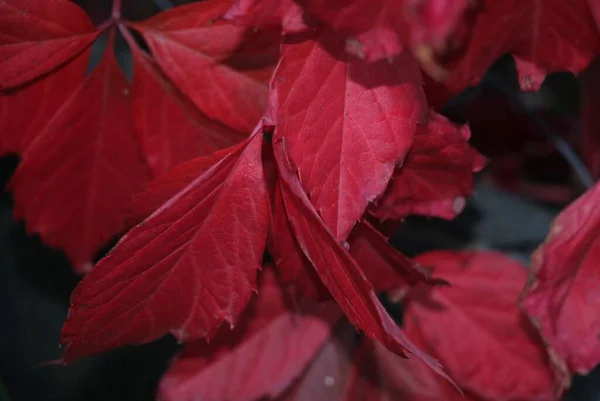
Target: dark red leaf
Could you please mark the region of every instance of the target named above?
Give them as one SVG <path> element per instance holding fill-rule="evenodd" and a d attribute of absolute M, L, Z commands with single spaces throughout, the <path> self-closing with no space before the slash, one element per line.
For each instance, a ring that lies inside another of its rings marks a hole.
<path fill-rule="evenodd" d="M 404 312 L 404 325 L 407 337 L 424 349 L 440 358 L 448 372 L 461 388 L 479 398 L 485 400 L 555 400 L 562 384 L 556 382 L 548 356 L 537 332 L 517 305 L 519 294 L 526 280 L 526 268 L 520 263 L 500 253 L 482 252 L 433 251 L 415 258 L 416 262 L 426 266 L 432 266 L 437 274 L 451 283 L 451 287 L 434 287 L 413 293 Z"/>
<path fill-rule="evenodd" d="M 219 151 L 209 156 L 196 158 L 180 164 L 170 170 L 156 179 L 152 181 L 140 192 L 136 194 L 125 209 L 127 225 L 131 226 L 139 223 L 149 216 L 158 209 L 170 199 L 222 159 L 237 149 L 240 145 L 236 145 Z"/>
<path fill-rule="evenodd" d="M 11 153 L 21 154 L 26 150 L 31 142 L 39 135 L 81 84 L 85 78 L 90 52 L 86 51 L 78 57 L 54 71 L 51 75 L 37 79 L 17 89 L 0 92 L 0 155 Z"/>
<path fill-rule="evenodd" d="M 267 232 L 268 201 L 261 161 L 262 136 L 257 133 L 172 198 L 147 219 L 124 236 L 112 251 L 86 276 L 73 293 L 69 316 L 63 328 L 61 340 L 66 344 L 65 360 L 70 361 L 82 356 L 100 352 L 123 345 L 148 342 L 170 332 L 180 340 L 192 340 L 212 336 L 224 320 L 234 325 L 256 289 L 256 274 L 261 265 Z"/>
<path fill-rule="evenodd" d="M 48 119 L 39 133 L 36 139 L 22 156 L 22 161 L 9 184 L 14 193 L 16 218 L 24 218 L 28 232 L 37 232 L 48 245 L 64 249 L 77 271 L 85 271 L 97 251 L 124 228 L 124 217 L 119 211 L 146 182 L 146 167 L 139 150 L 132 126 L 130 87 L 114 57 L 112 44 L 109 44 L 99 65 L 89 76 L 77 84 L 65 82 L 65 87 L 75 87 L 59 107 L 47 107 L 55 114 L 42 116 Z M 72 68 L 80 71 L 68 77 L 60 74 L 47 79 L 81 79 L 81 68 L 86 61 L 76 59 L 77 66 L 65 67 L 70 73 Z M 41 129 L 43 125 L 38 122 L 29 129 Z M 78 56 L 87 60 L 88 51 Z M 56 84 L 52 83 L 47 87 L 54 88 Z"/>
<path fill-rule="evenodd" d="M 278 137 L 275 149 L 275 155 L 281 179 L 280 184 L 285 208 L 295 236 L 302 250 L 317 272 L 322 281 L 342 310 L 354 325 L 368 336 L 381 342 L 392 351 L 400 355 L 411 354 L 422 360 L 439 374 L 446 376 L 439 364 L 410 343 L 382 306 L 366 277 L 349 253 L 335 238 L 322 221 L 306 196 L 296 174 L 295 168 L 285 148 L 285 139 Z"/>
<path fill-rule="evenodd" d="M 600 344 L 598 337 L 600 330 L 600 298 L 598 294 L 598 262 L 600 255 L 600 183 L 596 185 L 569 206 L 555 219 L 545 243 L 540 246 L 533 256 L 533 274 L 524 295 L 522 306 L 532 319 L 551 348 L 564 361 L 571 372 L 586 374 L 600 362 Z"/>
<path fill-rule="evenodd" d="M 334 304 L 314 314 L 307 314 L 293 311 L 286 301 L 284 294 L 271 269 L 266 269 L 262 274 L 258 295 L 245 312 L 239 326 L 232 331 L 220 331 L 215 343 L 208 344 L 200 342 L 189 344 L 174 361 L 162 380 L 160 387 L 160 399 L 166 401 L 190 401 L 200 399 L 204 401 L 248 401 L 257 400 L 263 397 L 276 397 L 290 385 L 293 380 L 301 374 L 325 341 L 329 339 L 335 322 L 341 316 Z"/>
<path fill-rule="evenodd" d="M 600 50 L 600 36 L 588 6 L 588 0 L 548 0 L 544 1 L 530 0 L 508 0 L 504 1 L 490 0 L 483 0 L 481 10 L 476 17 L 469 42 L 457 62 L 450 64 L 451 74 L 446 83 L 459 93 L 468 86 L 477 84 L 482 76 L 495 61 L 503 55 L 509 53 L 515 57 L 521 90 L 537 90 L 548 73 L 559 71 L 569 71 L 577 73 L 586 67 L 589 62 Z"/>
<path fill-rule="evenodd" d="M 329 293 L 320 281 L 318 276 L 312 265 L 304 253 L 297 241 L 289 221 L 285 207 L 281 187 L 278 183 L 275 189 L 274 199 L 272 205 L 271 231 L 269 243 L 269 249 L 274 259 L 275 265 L 280 272 L 284 283 L 289 284 L 294 295 L 300 299 L 305 298 L 318 298 L 325 299 L 329 298 Z"/>
<path fill-rule="evenodd" d="M 303 21 L 303 11 L 301 7 L 292 0 L 236 0 L 233 5 L 224 16 L 225 19 L 233 21 L 245 27 L 253 28 L 276 27 L 280 26 L 285 33 L 293 33 L 300 32 L 308 28 Z"/>
<path fill-rule="evenodd" d="M 128 42 L 132 50 L 134 61 L 134 77 L 132 90 L 134 126 L 140 138 L 149 164 L 155 177 L 165 172 L 176 165 L 192 158 L 209 155 L 220 149 L 230 146 L 244 139 L 245 135 L 206 117 L 165 78 L 152 59 L 140 50 L 132 38 Z"/>
<path fill-rule="evenodd" d="M 376 292 L 381 292 L 411 287 L 421 283 L 436 282 L 431 277 L 430 271 L 420 266 L 391 246 L 383 235 L 368 222 L 364 221 L 356 225 L 348 239 L 351 255 L 363 271 Z"/>
<path fill-rule="evenodd" d="M 15 87 L 31 80 L 52 70 L 74 57 L 89 45 L 99 33 L 81 8 L 69 0 L 0 0 L 0 88 Z"/>
<path fill-rule="evenodd" d="M 416 401 L 476 401 L 470 394 L 463 395 L 455 388 L 418 360 L 406 360 L 392 353 L 379 344 L 366 340 L 358 341 L 355 334 L 344 325 L 340 325 L 334 336 L 324 345 L 302 377 L 278 400 L 283 401 L 325 400 L 330 401 L 393 401 L 397 400 Z"/>
<path fill-rule="evenodd" d="M 322 19 L 334 30 L 347 39 L 346 48 L 353 53 L 370 61 L 385 59 L 397 56 L 407 49 L 419 46 L 429 46 L 440 47 L 455 28 L 469 4 L 468 0 L 333 0 L 326 1 L 312 0 L 297 0 L 306 10 Z"/>
<path fill-rule="evenodd" d="M 414 214 L 451 219 L 461 212 L 466 202 L 466 197 L 473 191 L 473 172 L 479 171 L 484 166 L 484 158 L 467 143 L 470 135 L 468 126 L 457 126 L 444 117 L 431 110 L 428 125 L 420 127 L 412 147 L 403 166 L 397 168 L 386 192 L 371 211 L 376 217 L 384 219 L 398 219 Z"/>
<path fill-rule="evenodd" d="M 278 36 L 268 32 L 268 35 L 258 33 L 248 37 L 242 28 L 227 22 L 219 20 L 231 5 L 230 0 L 208 0 L 174 8 L 160 14 L 142 23 L 131 25 L 144 36 L 157 62 L 165 73 L 180 90 L 208 117 L 219 121 L 235 130 L 242 132 L 250 132 L 264 114 L 268 93 L 267 83 L 278 54 Z"/>
<path fill-rule="evenodd" d="M 299 168 L 300 179 L 312 202 L 335 237 L 340 241 L 345 240 L 354 225 L 362 216 L 368 204 L 384 191 L 396 164 L 402 162 L 412 143 L 417 124 L 424 121 L 427 111 L 418 68 L 409 55 L 400 56 L 392 62 L 369 63 L 347 55 L 343 49 L 343 42 L 329 31 L 321 30 L 299 42 L 294 38 L 288 38 L 283 45 L 283 55 L 272 82 L 272 95 L 269 113 L 275 121 L 279 135 L 285 138 L 293 161 Z"/>

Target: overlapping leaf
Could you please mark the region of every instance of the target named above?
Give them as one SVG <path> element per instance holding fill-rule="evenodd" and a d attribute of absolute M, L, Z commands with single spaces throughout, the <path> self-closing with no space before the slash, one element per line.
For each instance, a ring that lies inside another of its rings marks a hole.
<path fill-rule="evenodd" d="M 43 78 L 39 78 L 16 90 L 0 92 L 0 155 L 11 153 L 20 154 L 24 152 L 32 141 L 44 130 L 46 126 L 66 103 L 68 99 L 81 84 L 85 77 L 89 59 L 89 51 L 85 51 L 78 57 L 54 71 L 53 75 Z"/>
<path fill-rule="evenodd" d="M 519 82 L 522 90 L 537 90 L 548 73 L 559 71 L 569 71 L 576 73 L 584 69 L 595 54 L 600 51 L 600 38 L 598 29 L 594 22 L 587 0 L 548 0 L 544 1 L 530 0 L 510 0 L 504 1 L 482 0 L 481 10 L 476 16 L 468 44 L 456 63 L 451 63 L 449 67 L 450 73 L 447 82 L 455 91 L 459 92 L 468 86 L 477 84 L 489 67 L 501 56 L 508 53 L 514 55 L 519 75 Z"/>
<path fill-rule="evenodd" d="M 184 401 L 201 399 L 205 401 L 253 401 L 266 396 L 276 397 L 289 386 L 294 379 L 300 375 L 322 345 L 329 337 L 340 314 L 333 304 L 314 309 L 312 314 L 294 310 L 285 296 L 273 270 L 267 267 L 261 275 L 258 294 L 244 314 L 239 326 L 231 332 L 227 329 L 219 332 L 215 342 L 208 344 L 201 342 L 189 344 L 174 361 L 162 380 L 160 387 L 160 399 L 167 401 L 175 400 Z"/>
<path fill-rule="evenodd" d="M 208 0 L 174 8 L 158 15 L 142 23 L 136 23 L 131 26 L 141 33 L 148 44 L 156 61 L 171 80 L 207 117 L 217 120 L 231 128 L 243 132 L 250 132 L 262 117 L 266 105 L 268 93 L 267 83 L 277 58 L 279 38 L 271 32 L 246 33 L 243 28 L 220 20 L 231 4 L 228 0 Z"/>
<path fill-rule="evenodd" d="M 244 135 L 208 118 L 201 113 L 167 80 L 151 58 L 141 50 L 132 38 L 128 36 L 134 59 L 134 74 L 132 90 L 134 126 L 142 142 L 145 154 L 154 176 L 158 176 L 180 163 L 196 157 L 206 156 L 241 141 Z"/>
<path fill-rule="evenodd" d="M 303 20 L 303 11 L 301 7 L 292 0 L 236 0 L 223 17 L 243 26 L 252 28 L 281 27 L 284 33 L 296 33 L 308 29 Z"/>
<path fill-rule="evenodd" d="M 403 165 L 397 168 L 385 194 L 378 202 L 378 206 L 371 209 L 372 214 L 380 218 L 387 219 L 391 218 L 400 219 L 411 214 L 440 217 L 450 219 L 460 212 L 466 203 L 466 198 L 473 189 L 473 173 L 481 169 L 484 163 L 483 157 L 467 143 L 470 133 L 467 126 L 457 126 L 437 113 L 430 111 L 429 123 L 418 130 L 414 143 Z"/>
<path fill-rule="evenodd" d="M 28 232 L 37 232 L 49 245 L 64 249 L 76 269 L 80 271 L 85 271 L 96 252 L 116 234 L 124 228 L 123 217 L 119 212 L 124 204 L 143 186 L 147 178 L 146 168 L 132 128 L 130 87 L 113 54 L 113 48 L 109 45 L 100 64 L 88 77 L 76 84 L 64 84 L 75 87 L 60 106 L 45 108 L 55 114 L 40 116 L 49 118 L 43 127 L 40 122 L 28 128 L 42 128 L 36 139 L 23 155 L 19 167 L 8 186 L 13 190 L 15 201 L 15 217 L 25 219 Z M 76 65 L 66 67 L 65 73 L 80 68 L 86 63 L 88 55 L 86 51 L 75 61 Z M 62 75 L 47 77 L 53 80 L 58 78 L 79 79 L 82 75 L 80 69 L 78 74 L 67 77 Z M 53 102 L 53 97 L 49 94 L 46 101 Z M 40 81 L 39 85 L 58 85 L 53 83 L 45 84 Z"/>
<path fill-rule="evenodd" d="M 224 320 L 233 326 L 256 288 L 256 276 L 261 264 L 267 233 L 268 201 L 261 160 L 262 135 L 256 134 L 178 193 L 147 219 L 124 236 L 114 249 L 86 276 L 73 293 L 71 311 L 62 331 L 62 342 L 66 344 L 65 360 L 69 361 L 81 356 L 96 353 L 127 344 L 149 342 L 171 331 L 179 340 L 190 340 L 212 336 Z"/>
<path fill-rule="evenodd" d="M 467 252 L 435 251 L 417 257 L 416 261 L 422 265 L 434 267 L 435 273 L 451 282 L 451 287 L 438 287 L 412 293 L 403 319 L 407 337 L 426 350 L 440 359 L 450 375 L 461 388 L 481 400 L 555 400 L 563 384 L 555 380 L 548 356 L 540 339 L 525 315 L 517 306 L 518 296 L 526 280 L 526 269 L 518 262 L 499 253 L 489 252 Z"/>
<path fill-rule="evenodd" d="M 564 210 L 556 219 L 544 244 L 539 247 L 533 258 L 533 274 L 524 295 L 522 306 L 538 327 L 542 335 L 552 349 L 564 361 L 571 372 L 587 373 L 600 362 L 600 345 L 597 338 L 600 328 L 598 286 L 599 274 L 597 266 L 600 249 L 600 184 L 596 185 Z"/>
<path fill-rule="evenodd" d="M 285 140 L 278 135 L 275 151 L 275 155 L 281 180 L 279 183 L 287 215 L 297 241 L 307 258 L 314 267 L 322 282 L 343 311 L 357 329 L 361 330 L 368 336 L 381 342 L 391 350 L 401 355 L 409 354 L 414 355 L 440 374 L 445 375 L 437 361 L 423 353 L 410 342 L 396 325 L 378 300 L 372 287 L 364 273 L 341 244 L 327 228 L 308 199 L 298 179 L 294 165 L 285 148 Z"/>
<path fill-rule="evenodd" d="M 279 135 L 286 139 L 292 160 L 299 167 L 299 177 L 313 204 L 338 241 L 344 241 L 354 225 L 362 216 L 369 202 L 374 201 L 384 190 L 397 163 L 401 163 L 412 144 L 417 125 L 425 120 L 427 111 L 418 68 L 409 55 L 404 55 L 389 63 L 385 61 L 371 64 L 348 55 L 343 49 L 343 41 L 331 31 L 324 29 L 303 37 L 290 37 L 284 42 L 282 58 L 273 77 L 270 113 L 275 118 Z"/>
<path fill-rule="evenodd" d="M 95 28 L 83 10 L 68 0 L 1 0 L 0 5 L 0 88 L 6 88 L 15 87 L 51 71 L 84 50 L 95 39 L 99 32 Z"/>
<path fill-rule="evenodd" d="M 297 0 L 306 10 L 322 19 L 334 30 L 348 40 L 347 46 L 348 50 L 370 61 L 375 61 L 395 57 L 411 47 L 423 46 L 442 47 L 448 37 L 460 21 L 469 4 L 468 0 L 356 0 L 352 1 L 344 0 L 325 1 L 309 0 Z"/>

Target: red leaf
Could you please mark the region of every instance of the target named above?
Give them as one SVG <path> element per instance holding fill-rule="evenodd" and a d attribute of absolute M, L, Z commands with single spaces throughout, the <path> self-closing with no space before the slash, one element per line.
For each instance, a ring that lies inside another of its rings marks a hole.
<path fill-rule="evenodd" d="M 148 162 L 155 177 L 165 172 L 174 166 L 195 157 L 207 156 L 218 150 L 232 145 L 244 139 L 244 135 L 206 117 L 165 78 L 152 59 L 141 51 L 133 39 L 127 36 L 134 60 L 133 101 L 134 126 L 142 142 Z"/>
<path fill-rule="evenodd" d="M 268 202 L 261 162 L 261 135 L 257 133 L 171 199 L 151 216 L 124 236 L 112 251 L 86 276 L 73 293 L 69 317 L 63 328 L 62 342 L 66 344 L 65 360 L 70 361 L 82 356 L 100 352 L 123 345 L 149 342 L 169 332 L 181 340 L 192 340 L 212 336 L 225 319 L 233 326 L 256 288 L 256 271 L 260 268 L 267 234 Z"/>
<path fill-rule="evenodd" d="M 292 0 L 236 0 L 233 5 L 224 16 L 225 19 L 233 21 L 245 27 L 253 28 L 276 27 L 281 26 L 284 33 L 296 33 L 308 29 L 303 20 L 303 11 L 301 7 Z"/>
<path fill-rule="evenodd" d="M 75 56 L 86 48 L 99 34 L 83 10 L 69 0 L 0 0 L 0 88 L 15 87 L 51 71 Z"/>
<path fill-rule="evenodd" d="M 544 1 L 530 0 L 508 0 L 504 1 L 490 0 L 483 0 L 482 11 L 477 15 L 471 34 L 471 38 L 459 60 L 450 67 L 451 75 L 446 82 L 458 93 L 468 86 L 477 84 L 482 76 L 497 59 L 508 52 L 515 57 L 519 76 L 519 82 L 522 90 L 538 90 L 547 73 L 566 70 L 577 73 L 586 67 L 593 56 L 600 51 L 600 38 L 586 0 L 548 0 Z"/>
<path fill-rule="evenodd" d="M 188 345 L 180 356 L 176 358 L 162 380 L 160 387 L 160 399 L 166 401 L 175 400 L 182 401 L 202 399 L 204 401 L 249 401 L 278 396 L 306 367 L 322 345 L 330 337 L 334 322 L 340 317 L 337 308 L 326 308 L 318 314 L 305 314 L 293 312 L 288 305 L 272 270 L 266 269 L 262 275 L 258 296 L 244 314 L 239 326 L 234 331 L 220 332 L 216 343 L 207 344 L 199 342 Z"/>
<path fill-rule="evenodd" d="M 316 272 L 297 241 L 287 216 L 281 186 L 278 184 L 275 189 L 275 193 L 272 208 L 271 229 L 269 250 L 274 259 L 275 265 L 280 272 L 283 281 L 291 286 L 291 289 L 294 296 L 300 299 L 305 298 L 312 298 L 329 299 L 329 293 L 320 281 Z"/>
<path fill-rule="evenodd" d="M 518 297 L 526 279 L 526 269 L 518 262 L 499 253 L 489 252 L 469 252 L 435 251 L 420 256 L 415 259 L 419 264 L 433 266 L 437 274 L 451 282 L 452 286 L 431 288 L 413 294 L 405 310 L 404 321 L 407 337 L 434 355 L 438 356 L 453 379 L 466 391 L 482 399 L 489 400 L 557 400 L 554 377 L 543 345 L 534 328 L 517 306 Z"/>
<path fill-rule="evenodd" d="M 90 52 L 86 51 L 70 62 L 62 66 L 50 75 L 40 78 L 15 90 L 0 92 L 0 155 L 11 153 L 21 154 L 26 150 L 32 141 L 45 129 L 47 125 L 85 79 L 86 71 L 89 61 Z"/>
<path fill-rule="evenodd" d="M 524 295 L 522 306 L 538 327 L 545 340 L 565 363 L 570 371 L 586 374 L 600 362 L 600 345 L 598 338 L 600 327 L 600 298 L 597 294 L 599 276 L 597 266 L 600 255 L 600 202 L 600 183 L 595 186 L 561 212 L 554 222 L 546 240 L 535 253 L 533 259 L 533 274 Z"/>
<path fill-rule="evenodd" d="M 284 147 L 285 139 L 279 138 L 274 151 L 281 179 L 280 184 L 285 208 L 294 233 L 300 247 L 314 267 L 322 281 L 342 310 L 354 325 L 368 336 L 382 342 L 387 347 L 400 355 L 411 354 L 416 356 L 441 375 L 446 376 L 437 362 L 422 352 L 407 340 L 380 303 L 365 275 L 350 255 L 334 237 L 324 224 L 307 198 L 295 173 L 291 160 Z"/>
<path fill-rule="evenodd" d="M 307 10 L 322 19 L 334 30 L 348 39 L 346 45 L 348 50 L 370 61 L 376 61 L 397 56 L 411 46 L 441 46 L 456 26 L 469 4 L 468 0 L 332 0 L 326 2 L 315 0 L 298 0 Z"/>
<path fill-rule="evenodd" d="M 390 352 L 379 344 L 364 340 L 358 342 L 353 332 L 346 326 L 342 326 L 322 348 L 300 380 L 283 396 L 277 399 L 281 401 L 303 400 L 352 401 L 376 400 L 381 401 L 401 400 L 414 401 L 471 401 L 476 399 L 468 394 L 464 396 L 458 391 L 418 360 L 406 360 Z"/>
<path fill-rule="evenodd" d="M 329 31 L 322 30 L 300 42 L 288 38 L 284 43 L 283 55 L 272 82 L 272 95 L 269 114 L 274 117 L 279 135 L 286 138 L 292 159 L 299 168 L 300 179 L 315 207 L 338 240 L 345 240 L 356 221 L 360 220 L 368 204 L 383 192 L 396 164 L 403 160 L 412 143 L 417 124 L 426 118 L 425 98 L 421 87 L 420 74 L 414 61 L 406 54 L 391 62 L 368 63 L 347 55 L 343 50 L 343 43 Z M 334 55 L 329 54 L 326 49 L 334 51 Z"/>
<path fill-rule="evenodd" d="M 53 115 L 42 115 L 48 119 L 38 137 L 22 156 L 22 161 L 8 186 L 14 191 L 15 205 L 15 217 L 25 219 L 28 232 L 38 232 L 43 240 L 51 246 L 64 249 L 75 268 L 80 271 L 85 271 L 96 252 L 124 228 L 123 217 L 118 211 L 146 182 L 146 169 L 133 134 L 129 85 L 114 57 L 112 44 L 109 44 L 99 66 L 75 88 L 59 107 L 52 107 Z M 79 66 L 65 67 L 70 73 L 72 68 L 79 70 L 88 59 L 89 53 L 84 51 L 75 62 Z M 80 71 L 67 79 L 77 79 L 81 77 Z M 66 77 L 61 74 L 47 78 L 52 80 Z M 35 124 L 29 129 L 40 128 L 41 124 Z M 76 87 L 71 81 L 65 87 Z"/>
<path fill-rule="evenodd" d="M 466 142 L 471 135 L 467 126 L 457 126 L 444 117 L 430 110 L 430 119 L 427 125 L 419 129 L 413 146 L 410 151 L 403 166 L 397 168 L 386 192 L 371 211 L 376 217 L 384 219 L 400 219 L 411 214 L 440 217 L 450 219 L 456 216 L 464 207 L 466 197 L 473 191 L 473 180 L 472 173 L 481 170 L 485 159 Z"/>
<path fill-rule="evenodd" d="M 180 164 L 171 169 L 167 172 L 145 186 L 144 190 L 135 195 L 125 209 L 127 225 L 135 225 L 141 222 L 196 179 L 222 159 L 237 149 L 240 145 L 236 145 L 217 152 L 209 156 L 196 158 Z"/>
<path fill-rule="evenodd" d="M 356 225 L 348 239 L 350 253 L 356 262 L 362 269 L 376 292 L 380 292 L 411 287 L 421 283 L 434 282 L 431 278 L 430 272 L 420 266 L 391 246 L 386 238 L 370 224 L 364 221 Z"/>
<path fill-rule="evenodd" d="M 264 114 L 268 93 L 266 82 L 270 76 L 271 68 L 277 60 L 277 49 L 278 37 L 271 32 L 253 34 L 249 38 L 242 28 L 226 22 L 217 20 L 227 11 L 231 4 L 230 0 L 210 0 L 173 8 L 142 23 L 131 25 L 143 35 L 149 46 L 155 59 L 165 73 L 180 90 L 208 117 L 219 121 L 235 130 L 242 132 L 250 132 Z"/>

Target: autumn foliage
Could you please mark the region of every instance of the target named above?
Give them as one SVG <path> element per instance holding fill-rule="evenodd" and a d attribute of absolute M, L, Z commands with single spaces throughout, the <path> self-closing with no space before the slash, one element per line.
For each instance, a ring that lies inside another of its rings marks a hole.
<path fill-rule="evenodd" d="M 538 90 L 549 72 L 581 73 L 600 50 L 600 3 L 594 0 L 204 0 L 169 9 L 141 22 L 122 19 L 120 1 L 114 0 L 111 19 L 95 27 L 82 8 L 67 0 L 0 0 L 0 154 L 18 153 L 21 161 L 9 184 L 15 201 L 14 215 L 52 247 L 63 250 L 77 272 L 85 275 L 74 292 L 61 338 L 66 362 L 126 345 L 147 343 L 170 333 L 186 345 L 161 380 L 158 398 L 165 401 L 202 400 L 556 400 L 569 385 L 572 373 L 587 373 L 600 362 L 600 187 L 593 186 L 560 214 L 534 256 L 530 274 L 522 263 L 495 251 L 433 251 L 411 259 L 394 249 L 381 229 L 383 223 L 416 215 L 451 219 L 461 212 L 473 188 L 473 174 L 483 169 L 487 161 L 470 143 L 470 126 L 456 124 L 439 113 L 440 102 L 478 83 L 490 66 L 505 53 L 513 55 L 522 91 Z M 595 92 L 586 97 L 587 125 L 582 129 L 583 157 L 597 176 L 600 150 L 592 106 Z M 383 293 L 404 308 L 402 325 L 393 319 L 377 296 Z M 130 72 L 116 56 L 116 42 L 123 38 L 134 66 Z M 106 38 L 100 62 L 90 65 L 92 47 Z M 103 247 L 122 234 L 113 250 L 95 262 Z"/>

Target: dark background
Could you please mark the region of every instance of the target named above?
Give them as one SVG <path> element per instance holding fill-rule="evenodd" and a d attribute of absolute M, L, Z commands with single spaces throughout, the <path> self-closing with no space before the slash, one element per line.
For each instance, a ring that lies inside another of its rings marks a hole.
<path fill-rule="evenodd" d="M 72 271 L 64 255 L 43 245 L 37 236 L 26 236 L 23 223 L 12 220 L 12 200 L 9 193 L 1 193 L 0 198 L 0 354 L 0 400 L 25 401 L 32 400 L 97 401 L 153 401 L 158 380 L 178 347 L 171 336 L 151 344 L 125 348 L 81 360 L 65 367 L 51 362 L 60 358 L 59 333 L 67 312 L 70 294 L 79 279 Z M 544 239 L 551 221 L 563 206 L 558 202 L 533 201 L 522 194 L 515 194 L 490 184 L 485 174 L 480 177 L 476 193 L 470 200 L 465 212 L 452 222 L 422 218 L 411 218 L 391 241 L 408 256 L 434 249 L 501 249 L 527 262 L 530 254 Z M 556 133 L 540 119 L 539 109 L 550 110 L 577 124 L 580 88 L 574 77 L 563 74 L 551 77 L 538 94 L 521 96 L 517 94 L 514 65 L 507 59 L 499 63 L 479 87 L 450 102 L 444 110 L 445 114 L 459 122 L 472 121 L 473 141 L 488 156 L 497 150 L 497 146 L 479 131 L 490 131 L 497 118 L 503 123 L 515 117 L 532 120 L 532 131 L 542 131 L 536 141 L 551 143 Z M 532 180 L 546 183 L 571 185 L 576 193 L 583 190 L 563 157 L 556 162 L 556 155 L 548 155 L 553 167 L 524 168 Z M 587 377 L 576 377 L 565 399 L 583 401 L 600 400 L 600 374 L 597 370 Z M 124 15 L 132 19 L 143 19 L 158 12 L 169 1 L 124 1 Z M 509 97 L 500 101 L 510 105 L 505 113 L 501 107 L 480 123 L 473 121 L 473 105 L 480 105 L 494 96 Z M 80 4 L 88 11 L 96 24 L 109 17 L 110 1 L 80 0 Z M 4 188 L 18 163 L 17 157 L 0 157 L 0 188 Z"/>

